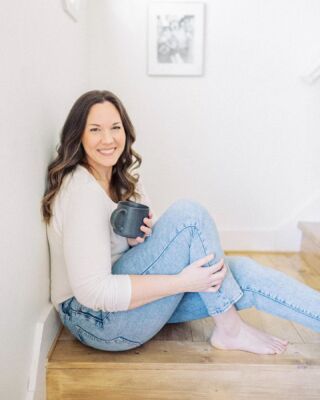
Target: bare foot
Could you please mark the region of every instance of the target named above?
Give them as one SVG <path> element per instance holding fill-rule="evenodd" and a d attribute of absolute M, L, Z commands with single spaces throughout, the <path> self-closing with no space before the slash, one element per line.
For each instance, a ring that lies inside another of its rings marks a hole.
<path fill-rule="evenodd" d="M 211 345 L 219 349 L 228 350 L 240 350 L 260 354 L 280 354 L 287 348 L 288 341 L 272 336 L 257 329 L 247 324 L 243 321 L 241 321 L 240 325 L 235 332 L 231 333 L 221 328 L 215 327 L 210 340 Z"/>

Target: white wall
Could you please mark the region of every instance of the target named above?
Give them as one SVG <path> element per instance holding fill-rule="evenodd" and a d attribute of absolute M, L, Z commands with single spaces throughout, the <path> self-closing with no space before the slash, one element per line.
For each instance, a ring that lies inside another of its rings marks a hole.
<path fill-rule="evenodd" d="M 87 88 L 88 79 L 87 52 L 87 29 L 83 8 L 81 21 L 75 24 L 63 10 L 60 1 L 49 1 L 35 0 L 30 2 L 14 0 L 3 4 L 0 16 L 0 45 L 1 51 L 0 74 L 0 133 L 1 137 L 0 156 L 0 225 L 1 266 L 0 287 L 1 317 L 0 322 L 0 399 L 24 400 L 27 392 L 30 363 L 36 324 L 43 311 L 49 303 L 49 260 L 45 229 L 40 216 L 40 201 L 44 192 L 46 168 L 54 153 L 58 138 L 59 131 L 66 117 L 66 113 L 75 99 Z"/>
<path fill-rule="evenodd" d="M 219 0 L 206 2 L 205 72 L 203 77 L 151 77 L 146 74 L 147 51 L 147 0 L 95 0 L 90 7 L 90 82 L 93 87 L 113 90 L 124 101 L 137 129 L 136 149 L 144 157 L 142 172 L 156 209 L 160 214 L 178 197 L 191 197 L 206 205 L 217 222 L 225 249 L 298 250 L 300 236 L 295 224 L 300 219 L 320 220 L 320 159 L 319 155 L 320 141 L 320 82 L 310 86 L 301 81 L 301 76 L 320 54 L 320 2 L 316 0 Z"/>
<path fill-rule="evenodd" d="M 90 2 L 90 18 L 88 27 L 84 7 L 79 22 L 75 23 L 62 11 L 61 2 L 56 0 L 24 2 L 14 0 L 5 4 L 0 14 L 0 45 L 1 49 L 0 78 L 0 183 L 0 232 L 1 258 L 0 297 L 2 313 L 0 320 L 0 398 L 19 400 L 25 398 L 36 323 L 49 303 L 49 258 L 44 226 L 40 217 L 40 201 L 44 191 L 46 169 L 55 152 L 59 131 L 74 100 L 85 91 L 94 88 L 105 88 L 115 91 L 124 101 L 137 129 L 138 139 L 135 147 L 143 156 L 142 172 L 157 212 L 161 212 L 178 197 L 191 197 L 205 204 L 216 219 L 226 248 L 297 249 L 298 239 L 294 224 L 300 218 L 319 219 L 320 121 L 320 83 L 308 87 L 299 77 L 320 53 L 320 3 L 316 0 L 271 0 L 267 1 L 249 0 L 208 1 L 206 18 L 205 73 L 203 77 L 185 78 L 150 77 L 146 74 L 147 0 L 95 0 Z"/>

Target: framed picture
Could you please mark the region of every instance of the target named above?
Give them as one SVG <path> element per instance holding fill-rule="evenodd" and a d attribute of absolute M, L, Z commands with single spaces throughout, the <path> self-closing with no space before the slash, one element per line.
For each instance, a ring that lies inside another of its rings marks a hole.
<path fill-rule="evenodd" d="M 203 70 L 204 14 L 204 3 L 200 2 L 153 2 L 149 4 L 148 23 L 148 75 L 203 75 Z"/>
<path fill-rule="evenodd" d="M 62 4 L 63 8 L 68 15 L 75 21 L 73 22 L 77 22 L 79 17 L 80 1 L 81 0 L 62 0 Z"/>

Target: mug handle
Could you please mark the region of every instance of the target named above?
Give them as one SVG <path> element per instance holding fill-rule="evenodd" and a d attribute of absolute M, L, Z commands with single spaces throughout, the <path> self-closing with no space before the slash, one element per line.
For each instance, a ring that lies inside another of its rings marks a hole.
<path fill-rule="evenodd" d="M 127 214 L 127 210 L 123 208 L 119 208 L 121 209 L 115 209 L 112 214 L 111 217 L 111 223 L 113 227 L 116 227 L 116 220 L 119 214 L 124 213 L 125 216 Z M 119 230 L 122 231 L 123 229 L 123 227 L 119 227 Z"/>

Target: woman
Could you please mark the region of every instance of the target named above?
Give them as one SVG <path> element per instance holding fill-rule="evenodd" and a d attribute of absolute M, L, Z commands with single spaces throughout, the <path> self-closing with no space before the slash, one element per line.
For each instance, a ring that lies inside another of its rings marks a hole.
<path fill-rule="evenodd" d="M 79 341 L 94 348 L 110 351 L 121 351 L 137 347 L 149 340 L 167 323 L 183 322 L 212 316 L 216 324 L 209 343 L 216 348 L 241 350 L 261 354 L 281 354 L 289 342 L 262 332 L 244 322 L 236 311 L 246 308 L 253 307 L 302 324 L 320 333 L 320 293 L 276 270 L 265 267 L 246 257 L 224 257 L 215 223 L 205 208 L 196 202 L 185 199 L 178 200 L 167 209 L 154 225 L 152 210 L 141 228 L 144 238 L 127 239 L 114 233 L 110 224 L 110 216 L 120 200 L 132 200 L 152 206 L 138 174 L 134 176 L 129 172 L 141 165 L 141 157 L 132 148 L 135 138 L 134 130 L 124 106 L 114 94 L 106 91 L 91 91 L 81 96 L 74 104 L 63 127 L 57 158 L 48 166 L 47 187 L 42 203 L 42 213 L 47 226 L 51 260 L 51 299 L 61 318 L 62 322 Z"/>

